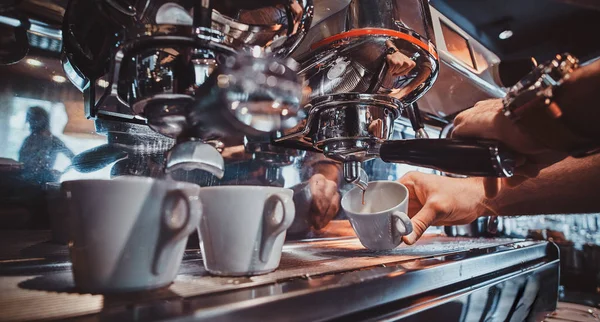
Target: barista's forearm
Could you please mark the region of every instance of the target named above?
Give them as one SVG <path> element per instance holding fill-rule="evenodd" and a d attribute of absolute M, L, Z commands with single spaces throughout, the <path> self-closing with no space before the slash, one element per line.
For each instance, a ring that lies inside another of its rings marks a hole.
<path fill-rule="evenodd" d="M 545 169 L 535 178 L 530 179 L 515 188 L 502 189 L 497 197 L 486 202 L 491 209 L 499 215 L 508 215 L 558 214 L 577 213 L 589 213 L 600 212 L 600 155 L 595 155 L 581 159 L 568 158 Z"/>
<path fill-rule="evenodd" d="M 600 143 L 600 126 L 598 126 L 597 121 L 600 117 L 600 59 L 593 63 L 575 70 L 570 78 L 557 90 L 556 97 L 557 103 L 566 111 L 571 111 L 565 113 L 566 121 L 572 124 L 572 128 L 576 129 L 583 134 Z"/>

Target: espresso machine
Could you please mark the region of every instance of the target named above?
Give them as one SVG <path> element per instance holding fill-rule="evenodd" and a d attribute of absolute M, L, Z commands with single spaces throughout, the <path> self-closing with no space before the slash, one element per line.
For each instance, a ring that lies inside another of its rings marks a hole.
<path fill-rule="evenodd" d="M 296 150 L 319 152 L 342 164 L 345 181 L 366 188 L 368 180 L 361 163 L 378 157 L 387 162 L 407 163 L 465 175 L 502 177 L 511 175 L 514 162 L 509 151 L 496 142 L 478 140 L 428 139 L 416 101 L 435 83 L 439 68 L 428 3 L 422 0 L 350 1 L 338 12 L 310 27 L 314 9 L 311 1 L 264 1 L 247 3 L 243 1 L 86 1 L 72 0 L 67 8 L 63 25 L 63 66 L 69 79 L 84 93 L 86 114 L 95 119 L 98 128 L 122 127 L 125 122 L 132 132 L 146 132 L 148 127 L 163 137 L 158 141 L 175 142 L 164 159 L 164 171 L 202 169 L 218 177 L 223 177 L 224 162 L 219 153 L 228 137 L 242 134 L 247 138 L 244 143 L 248 151 L 256 155 L 281 158 L 282 152 L 285 160 L 274 160 L 288 165 Z M 413 62 L 415 67 L 406 75 L 394 75 L 386 53 L 391 45 Z M 409 118 L 417 136 L 415 140 L 391 140 L 395 121 L 402 115 Z M 107 88 L 99 91 L 98 82 L 108 83 Z M 89 19 L 85 13 L 96 11 L 100 13 Z M 267 176 L 277 176 L 276 170 Z"/>
<path fill-rule="evenodd" d="M 95 129 L 83 128 L 69 139 L 82 141 L 71 165 L 76 180 L 86 179 L 81 172 L 90 172 L 90 177 L 111 164 L 111 177 L 127 175 L 157 177 L 167 175 L 177 181 L 192 181 L 201 185 L 238 185 L 235 161 L 240 160 L 261 168 L 262 182 L 251 184 L 282 186 L 282 167 L 295 167 L 303 157 L 319 159 L 313 165 L 341 163 L 346 181 L 366 188 L 368 180 L 362 164 L 369 159 L 417 164 L 466 175 L 509 176 L 513 168 L 509 152 L 493 141 L 428 139 L 417 103 L 435 82 L 440 66 L 431 27 L 428 3 L 424 0 L 252 0 L 61 0 L 45 1 L 14 0 L 20 10 L 30 12 L 21 20 L 4 19 L 30 29 L 26 33 L 40 32 L 40 16 L 30 6 L 46 6 L 57 9 L 54 27 L 63 29 L 57 36 L 62 42 L 61 64 L 34 54 L 27 58 L 55 64 L 84 95 L 85 116 L 94 120 Z M 2 230 L 0 253 L 0 302 L 3 318 L 17 320 L 58 319 L 81 320 L 270 320 L 434 320 L 443 315 L 448 321 L 473 320 L 541 320 L 556 308 L 559 266 L 558 250 L 544 241 L 454 238 L 432 235 L 424 236 L 417 247 L 402 246 L 387 252 L 367 252 L 356 238 L 348 221 L 334 220 L 317 234 L 285 242 L 278 271 L 258 276 L 218 277 L 207 272 L 198 240 L 185 250 L 175 283 L 153 291 L 103 295 L 82 293 L 72 281 L 73 264 L 64 245 L 48 243 L 49 231 Z M 0 98 L 3 115 L 18 116 L 15 101 L 18 96 L 44 99 L 37 87 L 46 86 L 52 93 L 72 86 L 60 84 L 21 57 L 24 53 L 8 57 L 1 55 L 16 66 L 2 70 L 10 85 Z M 415 65 L 409 72 L 398 75 L 389 51 L 392 46 Z M 397 140 L 399 124 L 411 124 L 418 138 Z M 0 168 L 15 177 L 25 170 L 15 161 Z M 81 96 L 76 89 L 68 112 L 81 111 Z M 57 194 L 52 207 L 56 216 L 66 213 Z M 84 142 L 82 136 L 92 132 L 107 136 Z M 224 198 L 239 207 L 247 206 L 239 198 Z M 13 133 L 8 144 L 21 144 L 21 137 Z M 147 236 L 145 227 L 137 226 L 135 236 Z M 48 101 L 65 102 L 64 95 L 56 95 Z M 45 76 L 40 82 L 22 71 Z M 125 231 L 117 235 L 128 241 L 133 235 Z M 159 207 L 140 211 L 140 219 Z M 205 182 L 193 176 L 199 173 L 211 179 Z M 115 251 L 111 254 L 125 259 L 125 253 Z M 139 278 L 143 271 L 135 269 L 133 277 Z M 137 253 L 147 253 L 148 242 Z M 0 4 L 0 18 L 7 14 Z M 291 184 L 286 171 L 285 188 Z M 105 188 L 98 195 L 113 193 Z M 301 218 L 297 202 L 295 216 Z"/>

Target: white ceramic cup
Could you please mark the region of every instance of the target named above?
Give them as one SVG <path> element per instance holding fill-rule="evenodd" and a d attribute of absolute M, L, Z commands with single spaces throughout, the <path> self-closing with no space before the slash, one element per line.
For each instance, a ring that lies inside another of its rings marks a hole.
<path fill-rule="evenodd" d="M 82 291 L 96 293 L 106 293 L 136 291 L 162 287 L 171 283 L 177 274 L 185 249 L 188 236 L 194 231 L 199 223 L 202 211 L 202 206 L 198 198 L 199 186 L 191 183 L 128 176 L 110 180 L 80 180 L 63 182 L 61 188 L 65 196 L 71 241 L 69 245 L 73 274 L 76 286 Z"/>
<path fill-rule="evenodd" d="M 273 187 L 249 186 L 219 186 L 200 188 L 200 198 L 204 206 L 204 214 L 199 227 L 200 242 L 205 268 L 214 275 L 239 276 L 261 274 L 270 272 L 276 269 L 279 265 L 281 253 L 287 230 L 293 221 L 295 212 L 293 200 L 293 190 Z"/>
<path fill-rule="evenodd" d="M 409 194 L 408 189 L 403 185 L 397 182 L 391 181 L 375 181 L 370 183 L 364 197 L 365 205 L 362 204 L 362 191 L 359 187 L 355 187 L 344 195 L 341 202 L 341 206 L 347 215 L 362 245 L 369 249 L 376 250 L 387 250 L 395 248 L 401 243 L 401 237 L 412 232 L 412 223 L 407 215 Z"/>

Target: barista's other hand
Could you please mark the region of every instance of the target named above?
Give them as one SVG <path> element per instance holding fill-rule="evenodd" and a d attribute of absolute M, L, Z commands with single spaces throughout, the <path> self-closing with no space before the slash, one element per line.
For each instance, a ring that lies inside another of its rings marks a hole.
<path fill-rule="evenodd" d="M 323 175 L 318 173 L 312 176 L 309 180 L 309 188 L 311 193 L 312 199 L 310 210 L 310 218 L 312 225 L 315 229 L 322 229 L 335 217 L 339 210 L 340 204 L 340 195 L 338 191 L 337 183 L 328 179 Z"/>
<path fill-rule="evenodd" d="M 416 65 L 416 63 L 408 57 L 399 51 L 394 52 L 396 53 L 386 55 L 386 59 L 388 64 L 388 72 L 393 76 L 403 76 L 408 74 Z M 386 41 L 386 48 L 396 48 L 392 42 L 390 40 Z"/>
<path fill-rule="evenodd" d="M 492 99 L 476 103 L 474 107 L 464 111 L 457 115 L 454 121 L 454 129 L 451 137 L 476 138 L 481 138 L 497 140 L 503 143 L 517 154 L 517 166 L 515 170 L 515 176 L 501 181 L 509 186 L 517 186 L 528 178 L 536 177 L 542 169 L 567 157 L 566 153 L 555 151 L 548 149 L 528 134 L 524 132 L 503 114 L 503 104 L 501 99 Z M 487 197 L 494 197 L 499 189 L 499 180 L 495 178 L 483 180 Z"/>
<path fill-rule="evenodd" d="M 417 172 L 409 172 L 398 181 L 405 185 L 409 192 L 409 206 L 408 213 L 413 226 L 413 232 L 403 237 L 403 241 L 409 245 L 414 244 L 422 235 L 429 226 L 434 225 L 439 226 L 446 225 L 467 224 L 481 216 L 496 215 L 491 209 L 483 203 L 485 199 L 481 183 L 481 179 L 475 178 L 462 179 L 445 177 Z"/>

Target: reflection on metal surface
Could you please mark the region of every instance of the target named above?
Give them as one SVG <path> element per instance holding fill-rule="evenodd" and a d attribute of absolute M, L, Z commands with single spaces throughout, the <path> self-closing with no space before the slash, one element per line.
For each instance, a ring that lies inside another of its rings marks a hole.
<path fill-rule="evenodd" d="M 0 16 L 0 65 L 13 64 L 18 62 L 26 56 L 29 50 L 29 43 L 27 35 L 27 31 L 30 26 L 30 21 L 16 11 L 9 11 L 7 12 L 1 12 L 6 16 Z"/>
<path fill-rule="evenodd" d="M 275 140 L 282 145 L 302 147 L 323 152 L 328 158 L 347 163 L 345 170 L 355 169 L 357 164 L 379 157 L 385 162 L 403 162 L 466 175 L 489 176 L 511 176 L 513 164 L 510 152 L 496 142 L 421 139 L 413 142 L 389 142 L 395 120 L 405 108 L 416 135 L 421 138 L 427 137 L 415 100 L 423 96 L 433 84 L 439 71 L 438 55 L 433 40 L 432 22 L 428 3 L 416 0 L 374 1 L 368 2 L 352 0 L 347 8 L 324 19 L 312 28 L 306 40 L 313 43 L 296 57 L 301 64 L 300 73 L 305 79 L 304 95 L 310 102 L 305 108 L 310 116 L 295 129 L 278 133 Z M 356 171 L 343 171 L 347 182 L 360 183 Z"/>
<path fill-rule="evenodd" d="M 175 143 L 237 137 L 241 135 L 259 135 L 295 126 L 302 115 L 298 115 L 300 87 L 296 73 L 288 61 L 278 60 L 273 56 L 285 56 L 291 52 L 305 35 L 312 17 L 312 2 L 308 0 L 268 3 L 253 3 L 204 1 L 194 4 L 184 2 L 174 3 L 157 0 L 126 6 L 110 2 L 89 3 L 76 0 L 70 0 L 63 30 L 65 37 L 63 65 L 73 83 L 79 86 L 86 98 L 86 107 L 90 117 L 119 117 L 125 122 L 147 123 L 152 129 L 166 136 L 178 139 Z M 198 169 L 206 169 L 207 162 L 193 153 L 186 153 L 186 169 L 197 159 Z M 105 77 L 108 85 L 97 103 L 94 83 L 101 77 Z M 81 20 L 80 15 L 95 9 L 107 14 L 89 20 Z M 167 164 L 174 164 L 169 158 L 179 154 L 177 145 L 167 156 Z M 94 41 L 103 45 L 92 44 L 86 36 L 95 36 Z M 107 25 L 101 29 L 93 29 L 94 24 Z"/>
<path fill-rule="evenodd" d="M 310 51 L 294 54 L 301 64 L 300 73 L 307 80 L 311 98 L 332 94 L 353 92 L 386 94 L 398 99 L 405 103 L 410 103 L 424 94 L 434 82 L 439 68 L 433 37 L 429 7 L 426 3 L 418 0 L 397 0 L 393 1 L 374 1 L 370 2 L 352 1 L 341 13 L 329 16 L 311 29 L 306 41 L 310 41 Z M 414 61 L 414 68 L 400 72 L 394 65 L 407 59 Z M 387 54 L 389 48 L 395 49 L 394 53 Z"/>
<path fill-rule="evenodd" d="M 496 237 L 502 235 L 498 230 L 497 224 L 495 225 L 491 224 L 497 222 L 497 217 L 494 221 L 489 217 L 480 217 L 475 220 L 469 224 L 464 225 L 450 226 L 445 226 L 444 231 L 447 236 L 458 237 Z"/>
<path fill-rule="evenodd" d="M 237 1 L 207 1 L 205 6 L 199 1 L 198 5 L 183 1 L 172 2 L 161 0 L 139 1 L 129 10 L 124 10 L 109 3 L 71 0 L 67 8 L 64 34 L 66 39 L 65 48 L 70 60 L 83 69 L 87 77 L 98 78 L 107 68 L 107 60 L 112 54 L 108 45 L 117 43 L 123 35 L 128 40 L 143 34 L 134 35 L 130 31 L 141 30 L 150 25 L 156 27 L 172 25 L 193 27 L 187 39 L 198 38 L 222 44 L 236 51 L 251 49 L 257 46 L 270 50 L 281 56 L 285 56 L 293 50 L 305 35 L 311 23 L 313 12 L 312 1 L 308 0 L 291 1 L 257 2 L 248 3 Z M 88 12 L 99 11 L 103 13 L 86 19 L 80 18 Z M 92 28 L 101 23 L 104 28 Z"/>
<path fill-rule="evenodd" d="M 385 94 L 398 99 L 407 104 L 413 102 L 424 94 L 431 87 L 436 77 L 438 67 L 436 57 L 415 45 L 411 44 L 407 45 L 403 40 L 390 41 L 388 35 L 369 34 L 342 40 L 312 51 L 307 59 L 300 58 L 302 75 L 307 80 L 311 98 L 332 94 L 352 92 Z M 399 52 L 391 55 L 402 55 L 416 64 L 408 73 L 398 73 L 392 71 L 397 67 L 391 64 L 397 63 L 392 56 L 386 55 L 386 50 L 391 46 L 398 48 Z"/>
<path fill-rule="evenodd" d="M 433 7 L 430 7 L 433 21 L 434 32 L 438 41 L 437 47 L 441 65 L 440 72 L 434 85 L 429 92 L 419 100 L 419 107 L 425 112 L 438 116 L 444 117 L 452 115 L 474 105 L 477 101 L 497 97 L 503 97 L 507 91 L 500 86 L 498 67 L 500 61 L 499 57 L 478 42 L 463 31 L 447 17 L 443 15 Z M 467 38 L 477 64 L 477 70 L 468 67 L 450 54 L 445 44 L 442 29 L 442 24 L 448 25 L 462 36 Z"/>
<path fill-rule="evenodd" d="M 405 104 L 409 104 L 424 94 L 436 78 L 438 67 L 437 55 L 434 44 L 429 7 L 426 2 L 415 0 L 397 0 L 393 1 L 351 1 L 344 9 L 320 20 L 309 32 L 306 39 L 310 46 L 304 46 L 295 56 L 301 64 L 300 75 L 305 78 L 307 98 L 311 101 L 307 107 L 308 119 L 296 128 L 277 135 L 276 141 L 292 146 L 299 146 L 320 151 L 334 160 L 356 164 L 377 157 L 377 145 L 391 137 L 394 121 L 400 114 Z M 344 172 L 347 182 L 358 182 L 358 172 L 353 176 L 350 170 Z M 356 168 L 347 164 L 346 169 Z"/>
<path fill-rule="evenodd" d="M 476 70 L 478 69 L 478 67 L 474 56 L 468 40 L 450 27 L 445 23 L 441 22 L 441 26 L 442 32 L 444 38 L 444 42 L 449 53 L 455 57 L 468 66 Z"/>
<path fill-rule="evenodd" d="M 547 316 L 543 321 L 544 322 L 576 321 L 581 322 L 595 322 L 600 321 L 600 309 L 593 307 L 570 303 L 559 302 L 555 311 Z"/>

